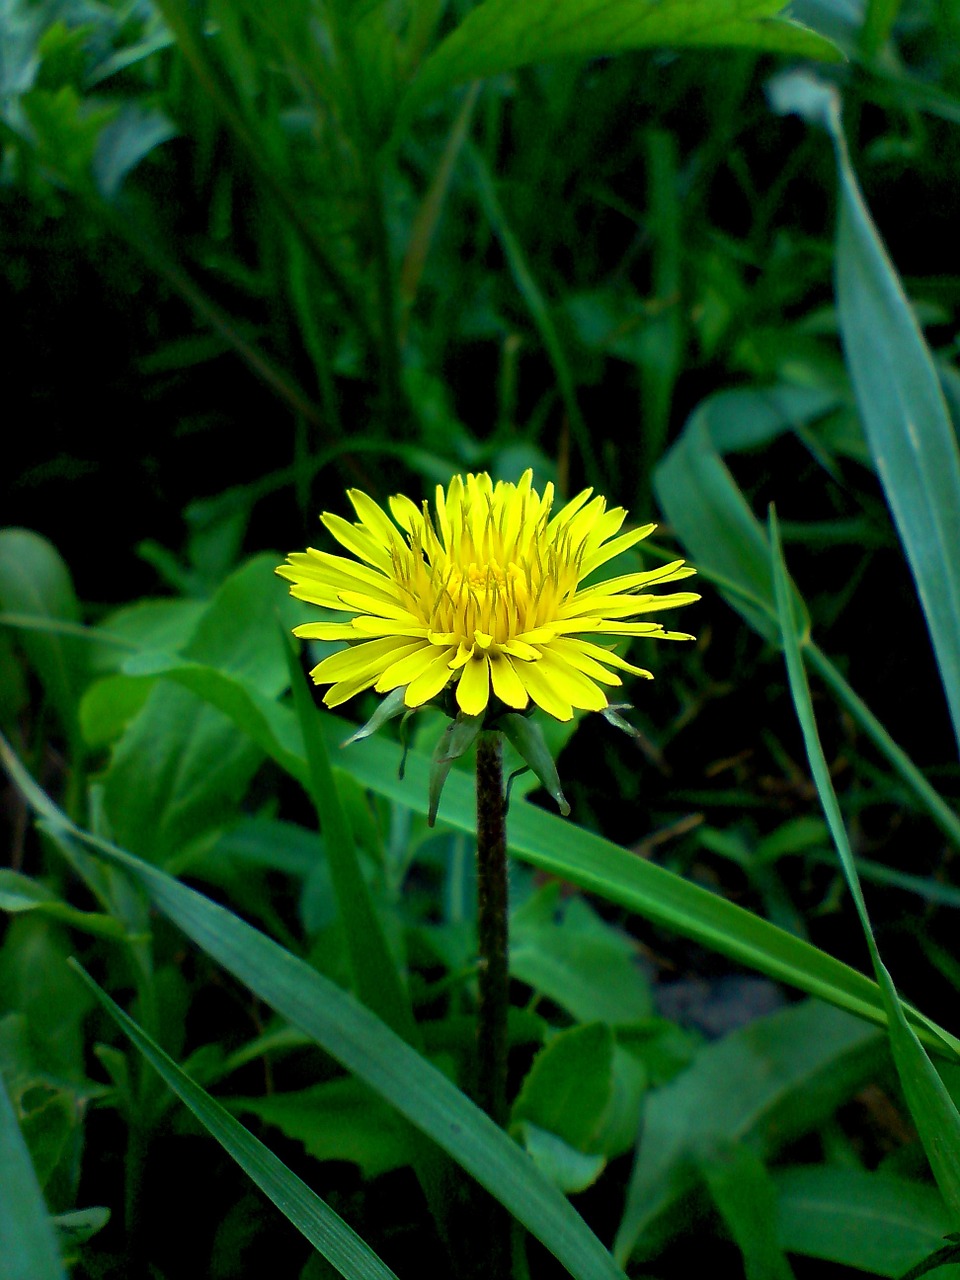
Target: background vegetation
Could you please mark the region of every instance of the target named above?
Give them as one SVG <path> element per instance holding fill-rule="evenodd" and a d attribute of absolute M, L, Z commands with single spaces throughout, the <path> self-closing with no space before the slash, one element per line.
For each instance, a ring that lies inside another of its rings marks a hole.
<path fill-rule="evenodd" d="M 0 1276 L 302 1277 L 483 1272 L 474 1176 L 515 1215 L 515 1276 L 684 1276 L 704 1259 L 750 1278 L 903 1274 L 960 1229 L 959 1043 L 942 1030 L 955 1022 L 960 690 L 960 466 L 956 444 L 960 11 L 951 0 L 797 0 L 789 22 L 758 0 L 485 0 L 478 5 L 433 0 L 39 0 L 0 0 L 0 285 L 7 328 L 0 576 L 0 726 L 8 740 L 0 903 L 0 1162 L 13 1192 L 0 1203 Z M 340 752 L 348 722 L 316 711 L 282 631 L 307 616 L 272 572 L 284 553 L 321 540 L 318 511 L 345 512 L 344 488 L 422 496 L 460 470 L 515 479 L 527 465 L 570 495 L 587 484 L 661 526 L 647 557 L 685 554 L 700 568 L 703 601 L 684 617 L 698 644 L 636 651 L 658 679 L 628 691 L 635 740 L 596 717 L 546 728 L 574 816 L 564 822 L 528 774 L 512 786 L 511 1139 L 470 1105 L 475 977 L 469 769 L 452 771 L 435 831 L 426 826 L 428 761 L 443 719 L 418 715 L 404 781 L 391 730 Z"/>

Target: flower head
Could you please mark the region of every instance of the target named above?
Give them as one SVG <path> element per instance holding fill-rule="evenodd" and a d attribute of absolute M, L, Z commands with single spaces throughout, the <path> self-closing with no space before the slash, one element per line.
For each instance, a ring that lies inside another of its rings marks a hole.
<path fill-rule="evenodd" d="M 310 674 L 317 684 L 330 683 L 323 701 L 332 708 L 371 686 L 381 694 L 403 687 L 406 707 L 422 706 L 452 684 L 459 709 L 470 716 L 485 712 L 493 696 L 508 708 L 524 709 L 531 701 L 559 720 L 570 720 L 574 708 L 602 711 L 609 703 L 602 686 L 620 686 L 619 669 L 650 679 L 650 674 L 614 653 L 610 638 L 644 636 L 662 639 L 692 639 L 637 617 L 698 600 L 692 593 L 650 594 L 649 587 L 683 579 L 695 571 L 680 561 L 610 579 L 590 581 L 600 567 L 650 534 L 652 523 L 620 535 L 626 512 L 585 490 L 553 515 L 554 489 L 551 483 L 539 494 L 528 469 L 517 484 L 492 481 L 488 474 L 455 476 L 447 488 L 437 487 L 434 511 L 400 495 L 389 500 L 392 521 L 377 503 L 359 490 L 348 491 L 357 523 L 326 512 L 321 518 L 327 530 L 355 559 L 312 549 L 291 555 L 277 572 L 290 580 L 295 597 L 350 615 L 346 621 L 309 623 L 295 629 L 298 637 L 355 643 L 320 662 Z"/>

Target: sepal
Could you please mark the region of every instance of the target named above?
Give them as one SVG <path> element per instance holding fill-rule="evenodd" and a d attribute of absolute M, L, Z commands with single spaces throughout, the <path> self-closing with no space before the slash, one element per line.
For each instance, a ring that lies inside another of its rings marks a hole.
<path fill-rule="evenodd" d="M 436 746 L 432 758 L 429 781 L 429 801 L 428 826 L 434 827 L 443 787 L 453 763 L 470 749 L 484 725 L 485 714 L 472 715 L 460 711 L 455 718 L 448 723 Z"/>
<path fill-rule="evenodd" d="M 500 716 L 496 722 L 496 727 L 500 728 L 514 748 L 536 775 L 543 786 L 555 800 L 563 817 L 570 816 L 570 806 L 563 793 L 556 766 L 539 724 L 527 715 L 511 712 Z"/>

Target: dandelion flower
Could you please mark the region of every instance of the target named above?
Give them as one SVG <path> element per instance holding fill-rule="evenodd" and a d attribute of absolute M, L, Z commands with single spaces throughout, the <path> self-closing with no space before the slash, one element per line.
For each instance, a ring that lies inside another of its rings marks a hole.
<path fill-rule="evenodd" d="M 698 600 L 692 593 L 651 594 L 649 588 L 689 577 L 694 571 L 681 561 L 604 580 L 596 571 L 650 534 L 653 523 L 620 534 L 627 513 L 587 489 L 554 513 L 554 486 L 548 483 L 540 494 L 528 469 L 517 484 L 492 481 L 488 474 L 455 476 L 445 490 L 438 485 L 433 512 L 400 495 L 389 500 L 393 520 L 369 496 L 355 489 L 347 492 L 358 518 L 355 524 L 329 512 L 320 517 L 328 530 L 353 558 L 313 549 L 290 555 L 277 572 L 291 581 L 294 597 L 349 615 L 345 621 L 308 623 L 294 629 L 300 638 L 354 642 L 323 660 L 310 672 L 315 683 L 331 685 L 322 700 L 332 708 L 370 687 L 383 694 L 403 687 L 406 707 L 420 707 L 452 685 L 460 711 L 476 717 L 495 701 L 520 711 L 532 702 L 559 720 L 570 720 L 574 708 L 601 712 L 609 703 L 604 689 L 621 685 L 620 670 L 651 678 L 612 650 L 614 638 L 692 639 L 639 617 Z"/>

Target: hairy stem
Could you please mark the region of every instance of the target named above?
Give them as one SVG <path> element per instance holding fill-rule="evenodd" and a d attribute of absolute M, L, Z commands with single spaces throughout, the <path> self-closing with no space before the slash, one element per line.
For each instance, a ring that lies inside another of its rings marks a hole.
<path fill-rule="evenodd" d="M 478 739 L 476 772 L 477 802 L 479 988 L 477 1101 L 496 1123 L 502 1126 L 506 1120 L 508 973 L 507 881 L 505 818 L 506 807 L 503 788 L 500 734 L 485 730 Z"/>
<path fill-rule="evenodd" d="M 482 731 L 478 739 L 476 768 L 477 824 L 479 992 L 476 1101 L 499 1126 L 507 1124 L 507 1019 L 509 1003 L 507 867 L 505 822 L 506 808 L 503 784 L 501 738 L 499 732 Z M 476 1222 L 480 1232 L 477 1251 L 478 1273 L 490 1280 L 506 1280 L 510 1272 L 511 1220 L 501 1204 L 481 1192 Z"/>

